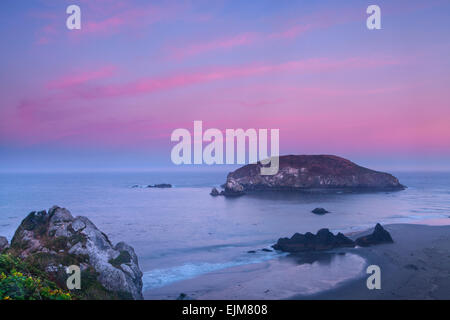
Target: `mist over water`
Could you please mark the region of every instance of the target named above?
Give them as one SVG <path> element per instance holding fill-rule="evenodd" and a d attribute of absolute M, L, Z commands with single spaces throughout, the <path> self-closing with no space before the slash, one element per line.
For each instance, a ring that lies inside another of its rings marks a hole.
<path fill-rule="evenodd" d="M 10 239 L 23 218 L 31 211 L 48 209 L 53 205 L 65 206 L 74 216 L 83 215 L 89 218 L 115 242 L 124 241 L 135 247 L 141 268 L 144 272 L 144 285 L 147 289 L 164 287 L 169 284 L 225 269 L 272 260 L 281 257 L 278 253 L 260 251 L 271 246 L 278 238 L 290 236 L 296 232 L 314 232 L 325 227 L 334 232 L 352 232 L 372 227 L 377 223 L 419 223 L 450 224 L 450 173 L 394 173 L 407 188 L 403 191 L 393 192 L 342 194 L 322 194 L 278 193 L 251 194 L 238 198 L 211 197 L 209 193 L 212 187 L 221 185 L 226 179 L 226 172 L 188 172 L 99 173 L 0 174 L 0 234 Z M 141 188 L 130 188 L 134 185 L 144 185 L 171 182 L 173 189 Z M 310 212 L 316 207 L 324 207 L 332 213 L 322 216 L 315 215 Z M 256 254 L 248 254 L 248 250 L 257 250 Z"/>

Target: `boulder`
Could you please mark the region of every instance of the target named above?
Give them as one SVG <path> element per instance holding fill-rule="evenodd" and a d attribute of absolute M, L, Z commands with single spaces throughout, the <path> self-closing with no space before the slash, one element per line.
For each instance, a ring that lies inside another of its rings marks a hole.
<path fill-rule="evenodd" d="M 315 208 L 315 209 L 311 211 L 313 213 L 318 215 L 322 215 L 330 212 L 323 208 Z"/>
<path fill-rule="evenodd" d="M 10 251 L 21 258 L 39 264 L 40 268 L 52 274 L 55 282 L 65 285 L 65 270 L 70 265 L 78 265 L 82 271 L 81 287 L 91 293 L 102 291 L 102 297 L 108 299 L 112 297 L 117 298 L 142 299 L 142 274 L 138 264 L 138 259 L 133 248 L 122 241 L 114 246 L 105 234 L 98 229 L 88 218 L 80 216 L 75 217 L 66 209 L 55 206 L 47 211 L 31 212 L 22 222 L 12 238 Z"/>
<path fill-rule="evenodd" d="M 354 247 L 355 245 L 354 241 L 348 238 L 340 232 L 336 236 L 328 230 L 324 228 L 319 230 L 316 235 L 309 232 L 302 234 L 296 233 L 290 238 L 280 238 L 276 244 L 272 246 L 274 249 L 286 252 L 294 253 L 298 252 L 311 251 L 317 251 L 328 250 L 340 247 Z"/>
<path fill-rule="evenodd" d="M 242 195 L 247 192 L 262 191 L 284 191 L 321 190 L 378 191 L 401 190 L 405 188 L 399 181 L 399 180 L 390 174 L 376 171 L 360 166 L 346 159 L 332 155 L 289 155 L 279 157 L 279 171 L 274 175 L 260 175 L 262 165 L 260 162 L 244 166 L 228 174 L 225 186 L 225 193 Z"/>
<path fill-rule="evenodd" d="M 0 236 L 0 253 L 2 253 L 7 249 L 9 248 L 9 244 L 8 241 L 6 237 Z"/>
<path fill-rule="evenodd" d="M 356 239 L 356 243 L 358 246 L 365 247 L 378 244 L 387 243 L 393 243 L 393 240 L 389 232 L 382 227 L 379 223 L 377 223 L 372 234 L 365 236 L 360 237 Z"/>

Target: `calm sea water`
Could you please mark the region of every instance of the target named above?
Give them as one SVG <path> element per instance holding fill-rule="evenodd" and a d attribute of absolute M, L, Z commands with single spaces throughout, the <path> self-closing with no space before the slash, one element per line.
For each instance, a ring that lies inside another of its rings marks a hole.
<path fill-rule="evenodd" d="M 75 215 L 86 215 L 115 242 L 125 241 L 134 247 L 139 257 L 141 269 L 145 272 L 144 283 L 146 290 L 161 288 L 179 281 L 195 278 L 206 274 L 250 264 L 261 263 L 277 258 L 279 254 L 272 252 L 259 252 L 251 256 L 247 251 L 268 247 L 280 237 L 290 236 L 296 232 L 316 231 L 321 228 L 326 227 L 333 231 L 351 232 L 371 227 L 376 223 L 411 223 L 450 224 L 450 173 L 429 173 L 411 172 L 394 173 L 408 189 L 398 192 L 362 194 L 335 194 L 309 195 L 293 193 L 281 194 L 248 195 L 235 199 L 209 196 L 210 189 L 225 182 L 226 172 L 200 172 L 94 173 L 0 174 L 0 234 L 10 239 L 23 218 L 31 211 L 47 209 L 56 204 L 67 208 Z M 130 188 L 133 185 L 145 185 L 157 183 L 171 183 L 176 187 L 169 189 Z M 319 217 L 309 212 L 316 207 L 324 207 L 332 213 Z"/>

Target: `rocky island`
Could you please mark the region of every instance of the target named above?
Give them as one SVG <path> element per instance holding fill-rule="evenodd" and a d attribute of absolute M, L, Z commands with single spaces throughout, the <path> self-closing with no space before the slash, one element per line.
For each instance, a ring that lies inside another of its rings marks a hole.
<path fill-rule="evenodd" d="M 401 184 L 397 178 L 390 174 L 376 171 L 360 166 L 346 159 L 332 155 L 288 155 L 279 157 L 279 170 L 277 174 L 273 175 L 260 175 L 260 169 L 263 165 L 260 163 L 246 165 L 228 174 L 224 189 L 223 195 L 227 196 L 240 195 L 247 192 L 264 191 L 329 191 L 333 190 L 356 191 L 387 191 L 402 190 L 406 187 Z"/>

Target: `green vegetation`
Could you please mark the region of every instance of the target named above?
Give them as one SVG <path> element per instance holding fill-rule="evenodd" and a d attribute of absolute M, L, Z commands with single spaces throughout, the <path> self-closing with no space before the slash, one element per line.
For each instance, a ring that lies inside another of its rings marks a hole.
<path fill-rule="evenodd" d="M 65 282 L 67 278 L 67 274 L 62 270 L 50 275 L 44 271 L 46 266 L 63 264 L 67 265 L 80 263 L 80 260 L 75 260 L 75 257 L 71 255 L 53 255 L 46 253 L 36 253 L 23 260 L 10 254 L 0 254 L 0 300 L 117 300 L 132 299 L 132 296 L 126 292 L 113 292 L 104 288 L 97 279 L 98 274 L 91 266 L 81 272 L 82 286 L 81 290 L 76 290 L 68 291 L 65 286 Z M 114 260 L 126 262 L 127 260 L 126 255 L 124 254 Z"/>
<path fill-rule="evenodd" d="M 71 300 L 72 298 L 71 294 L 60 289 L 55 283 L 51 281 L 40 271 L 19 259 L 8 254 L 0 254 L 0 300 Z"/>

